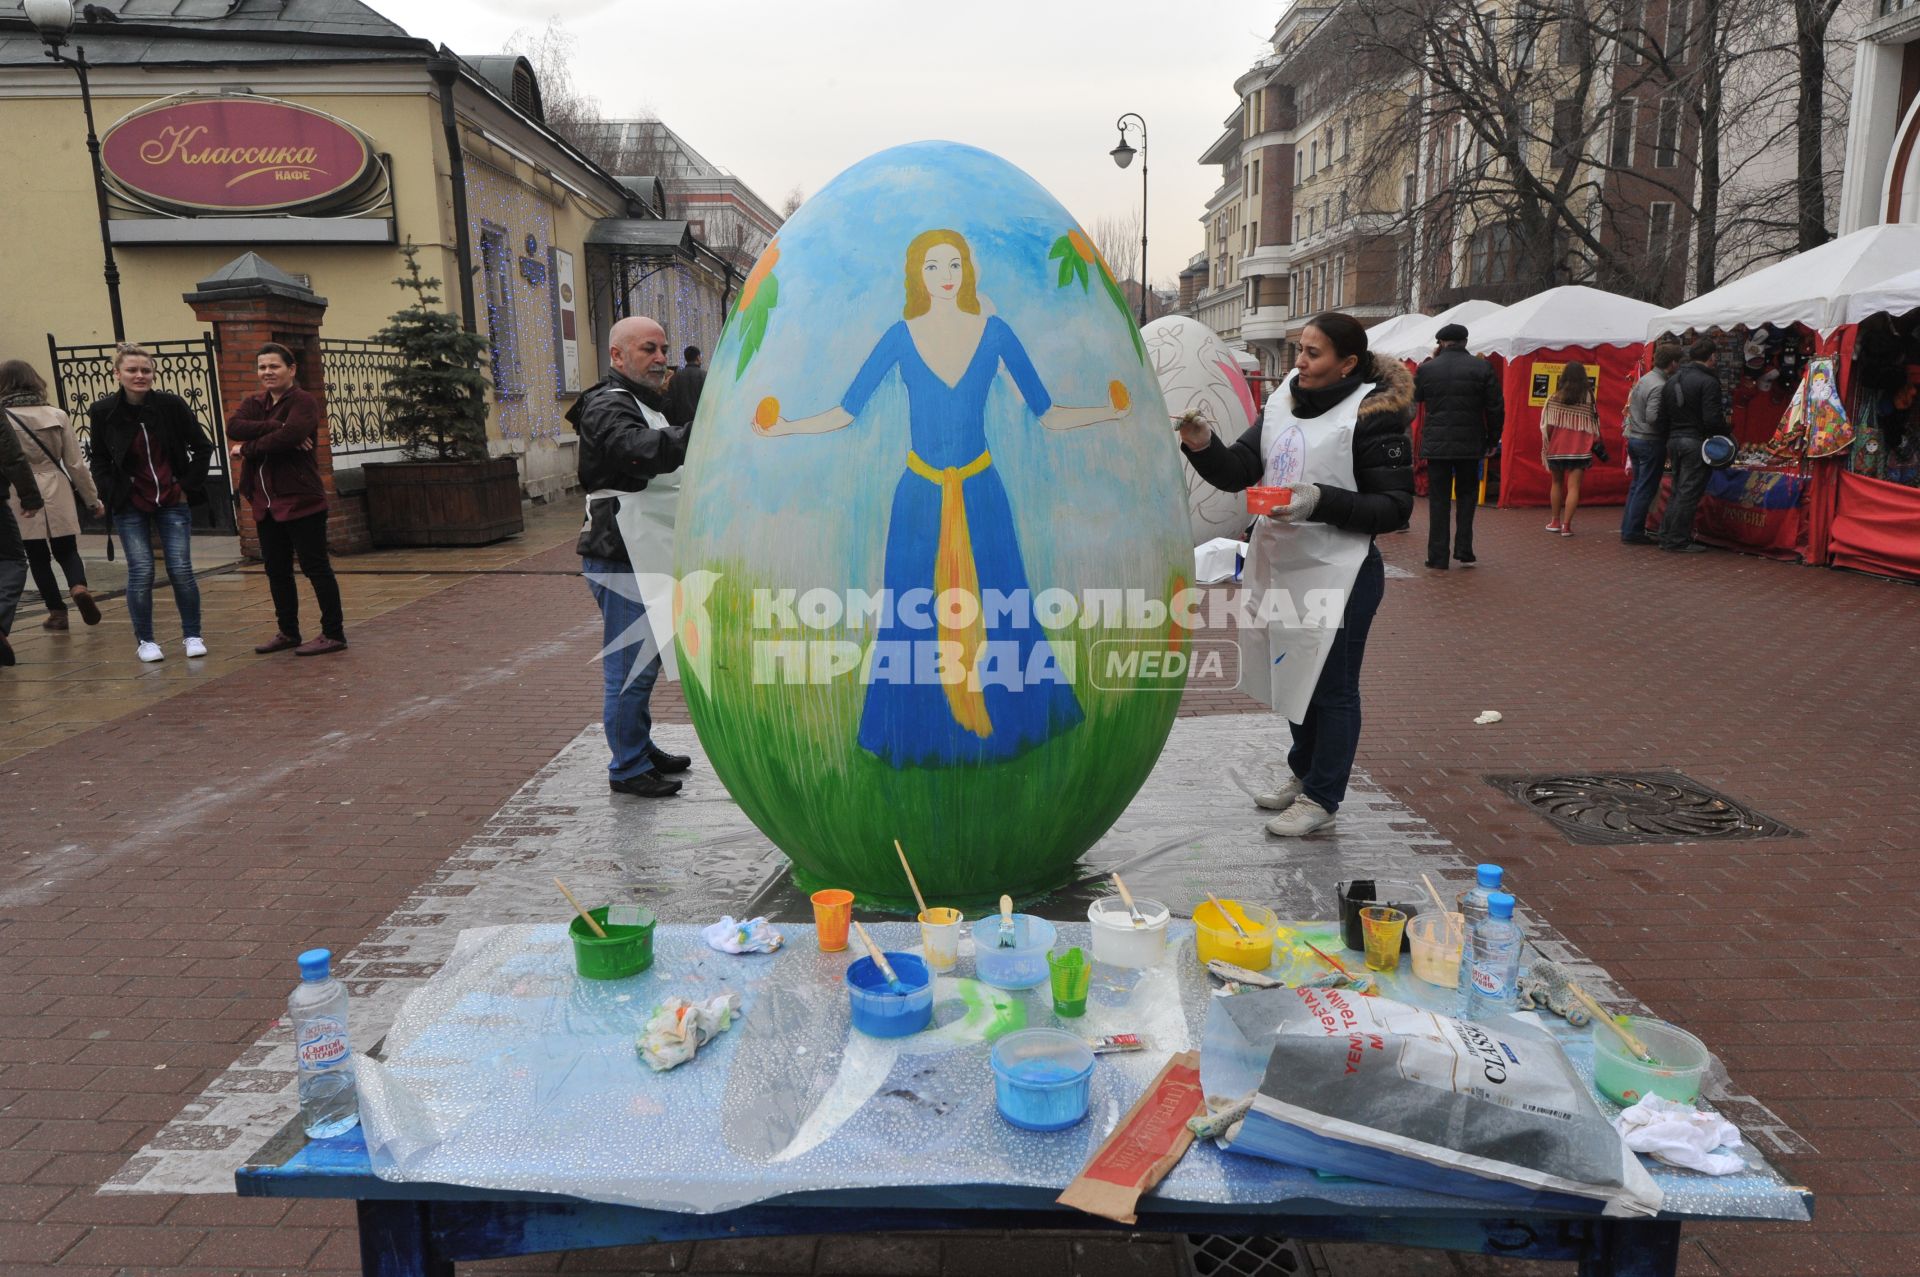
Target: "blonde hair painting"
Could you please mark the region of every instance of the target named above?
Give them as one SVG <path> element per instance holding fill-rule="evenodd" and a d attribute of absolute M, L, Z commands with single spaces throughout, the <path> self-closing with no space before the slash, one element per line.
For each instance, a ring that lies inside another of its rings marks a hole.
<path fill-rule="evenodd" d="M 929 252 L 941 245 L 950 245 L 958 251 L 961 263 L 962 278 L 956 301 L 957 309 L 970 314 L 979 314 L 980 307 L 976 291 L 976 273 L 970 249 L 965 239 L 959 232 L 948 229 L 935 229 L 920 233 L 910 243 L 906 253 L 904 267 L 906 299 L 902 317 L 911 320 L 927 313 L 931 306 L 931 296 L 922 276 L 922 268 Z"/>

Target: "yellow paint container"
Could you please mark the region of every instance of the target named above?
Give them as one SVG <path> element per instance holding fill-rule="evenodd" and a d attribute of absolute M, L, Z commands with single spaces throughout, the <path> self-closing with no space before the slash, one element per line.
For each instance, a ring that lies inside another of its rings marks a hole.
<path fill-rule="evenodd" d="M 1246 905 L 1234 900 L 1226 899 L 1219 902 L 1247 933 L 1243 939 L 1211 901 L 1196 906 L 1193 912 L 1197 958 L 1203 967 L 1212 960 L 1219 959 L 1255 971 L 1265 970 L 1272 962 L 1274 943 L 1279 931 L 1277 916 L 1272 910 L 1256 905 Z"/>

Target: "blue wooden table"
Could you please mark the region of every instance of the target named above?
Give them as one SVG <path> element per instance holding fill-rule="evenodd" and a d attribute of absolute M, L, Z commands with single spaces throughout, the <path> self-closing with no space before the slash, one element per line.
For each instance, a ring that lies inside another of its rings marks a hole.
<path fill-rule="evenodd" d="M 567 1197 L 383 1180 L 374 1175 L 358 1128 L 339 1138 L 309 1142 L 295 1121 L 235 1173 L 239 1196 L 355 1199 L 357 1203 L 363 1273 L 370 1277 L 451 1277 L 456 1262 L 595 1247 L 758 1236 L 967 1229 L 1074 1228 L 1235 1236 L 1273 1235 L 1306 1240 L 1370 1242 L 1541 1260 L 1578 1261 L 1580 1277 L 1670 1277 L 1676 1270 L 1682 1223 L 1689 1219 L 1737 1220 L 1741 1213 L 1668 1214 L 1646 1221 L 1543 1214 L 1486 1214 L 1485 1208 L 1461 1198 L 1457 1206 L 1436 1205 L 1433 1195 L 1386 1189 L 1409 1203 L 1402 1208 L 1376 1206 L 1363 1213 L 1312 1196 L 1313 1176 L 1275 1167 L 1289 1195 L 1264 1206 L 1226 1208 L 1146 1197 L 1135 1226 L 1123 1226 L 1055 1205 L 1056 1190 L 984 1185 L 796 1194 L 739 1210 L 699 1216 L 603 1204 Z M 1795 1189 L 1809 1214 L 1812 1195 Z"/>
<path fill-rule="evenodd" d="M 975 1229 L 1120 1229 L 1124 1227 L 1055 1204 L 1069 1171 L 1058 1182 L 917 1184 L 900 1186 L 884 1168 L 864 1177 L 865 1187 L 736 1196 L 752 1205 L 703 1213 L 600 1202 L 574 1196 L 442 1182 L 432 1173 L 387 1180 L 376 1174 L 360 1128 L 332 1140 L 308 1141 L 295 1120 L 235 1172 L 240 1196 L 354 1199 L 358 1204 L 363 1270 L 369 1277 L 448 1276 L 458 1261 L 620 1245 L 758 1236 Z M 1675 1273 L 1682 1224 L 1689 1220 L 1810 1219 L 1812 1195 L 1785 1184 L 1772 1170 L 1723 1182 L 1660 1166 L 1648 1166 L 1669 1207 L 1650 1219 L 1616 1219 L 1513 1209 L 1446 1195 L 1339 1178 L 1200 1146 L 1193 1150 L 1160 1192 L 1142 1198 L 1134 1231 L 1370 1242 L 1578 1263 L 1583 1276 L 1650 1277 Z M 1193 1171 L 1223 1157 L 1235 1175 L 1260 1177 L 1230 1206 L 1192 1189 Z M 579 1161 L 568 1142 L 546 1172 L 507 1178 L 516 1188 L 572 1178 Z M 782 967 L 836 969 L 845 956 L 817 954 L 798 943 L 779 960 Z M 1205 989 L 1189 952 L 1182 961 L 1183 978 Z M 734 1050 L 737 1030 L 718 1039 L 717 1051 Z M 644 1174 L 672 1177 L 670 1158 Z M 671 943 L 656 967 L 674 968 Z M 485 1171 L 499 1172 L 498 1157 L 488 1153 Z M 1409 983 L 1407 996 L 1429 997 Z"/>

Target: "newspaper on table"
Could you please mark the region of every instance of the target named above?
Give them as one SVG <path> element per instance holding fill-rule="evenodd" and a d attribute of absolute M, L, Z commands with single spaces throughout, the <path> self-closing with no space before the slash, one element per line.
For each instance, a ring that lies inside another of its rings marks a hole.
<path fill-rule="evenodd" d="M 1383 1183 L 1454 1194 L 1514 1206 L 1636 1217 L 1658 1214 L 1664 1195 L 1611 1125 L 1554 1037 L 1529 1015 L 1468 1022 L 1386 998 L 1354 996 L 1339 990 L 1300 988 L 1247 993 L 1214 1002 L 1207 1030 L 1208 1050 L 1219 1040 L 1235 1051 L 1265 1055 L 1265 1071 L 1247 1118 L 1222 1141 L 1232 1151 Z"/>

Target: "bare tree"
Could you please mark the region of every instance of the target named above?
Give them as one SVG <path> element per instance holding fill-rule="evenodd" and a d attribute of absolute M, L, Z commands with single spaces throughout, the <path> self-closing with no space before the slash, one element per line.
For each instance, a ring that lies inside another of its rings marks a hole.
<path fill-rule="evenodd" d="M 504 51 L 526 57 L 533 67 L 539 86 L 544 119 L 547 126 L 604 168 L 610 155 L 600 124 L 604 118 L 599 101 L 579 88 L 571 75 L 578 41 L 556 17 L 539 31 L 517 30 L 505 42 Z"/>
<path fill-rule="evenodd" d="M 780 211 L 783 220 L 791 218 L 803 204 L 805 196 L 801 188 L 797 185 L 790 189 L 782 203 Z"/>
<path fill-rule="evenodd" d="M 1786 50 L 1762 0 L 1670 0 L 1666 21 L 1649 31 L 1644 0 L 1528 0 L 1485 10 L 1468 0 L 1350 0 L 1328 19 L 1348 54 L 1324 59 L 1301 113 L 1327 105 L 1365 122 L 1366 145 L 1350 184 L 1365 188 L 1364 213 L 1396 208 L 1407 234 L 1421 245 L 1416 267 L 1444 301 L 1450 289 L 1522 295 L 1544 286 L 1587 280 L 1654 300 L 1674 300 L 1687 230 L 1694 235 L 1694 287 L 1712 288 L 1729 245 L 1761 236 L 1781 187 L 1761 180 L 1763 150 L 1732 154 L 1727 124 L 1756 114 L 1778 116 Z M 1419 174 L 1419 187 L 1382 199 L 1382 172 Z"/>
<path fill-rule="evenodd" d="M 1792 0 L 1797 61 L 1795 127 L 1797 169 L 1795 186 L 1798 239 L 1797 247 L 1803 251 L 1817 246 L 1832 237 L 1826 223 L 1827 187 L 1823 173 L 1824 137 L 1829 86 L 1827 80 L 1827 34 L 1843 0 Z"/>
<path fill-rule="evenodd" d="M 1095 246 L 1114 274 L 1117 281 L 1137 280 L 1142 233 L 1140 212 L 1135 208 L 1122 215 L 1103 215 L 1096 220 L 1091 237 Z"/>

